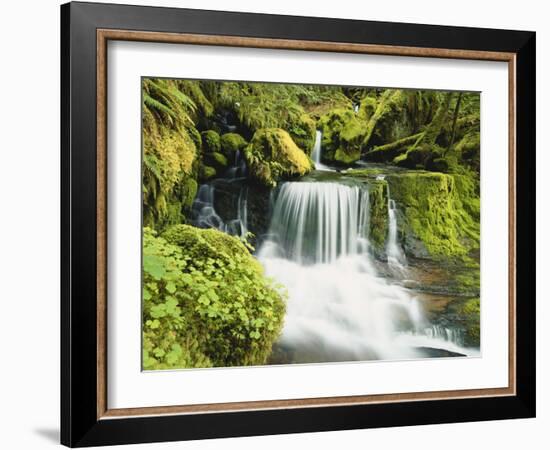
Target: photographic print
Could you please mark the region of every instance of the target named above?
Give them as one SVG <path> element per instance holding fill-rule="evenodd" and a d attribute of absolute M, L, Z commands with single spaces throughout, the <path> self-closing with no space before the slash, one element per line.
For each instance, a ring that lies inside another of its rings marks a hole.
<path fill-rule="evenodd" d="M 142 78 L 142 351 L 142 369 L 149 370 L 438 358 L 474 357 L 480 354 L 480 93 L 475 92 L 155 78 Z"/>

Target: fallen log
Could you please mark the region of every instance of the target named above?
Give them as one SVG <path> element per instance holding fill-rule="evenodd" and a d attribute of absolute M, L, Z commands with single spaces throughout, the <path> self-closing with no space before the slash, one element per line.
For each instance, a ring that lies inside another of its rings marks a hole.
<path fill-rule="evenodd" d="M 375 147 L 369 151 L 364 155 L 365 159 L 370 161 L 383 162 L 390 161 L 400 154 L 405 152 L 411 148 L 415 148 L 423 139 L 426 133 L 424 131 L 416 134 L 402 138 L 390 143 Z"/>

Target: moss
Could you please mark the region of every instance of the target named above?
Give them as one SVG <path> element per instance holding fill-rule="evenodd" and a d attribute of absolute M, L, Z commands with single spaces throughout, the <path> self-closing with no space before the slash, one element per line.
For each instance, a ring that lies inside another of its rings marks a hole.
<path fill-rule="evenodd" d="M 220 139 L 220 135 L 216 131 L 212 130 L 208 130 L 201 133 L 202 141 L 202 145 L 204 152 L 209 153 L 219 153 L 221 148 Z"/>
<path fill-rule="evenodd" d="M 387 185 L 386 181 L 374 181 L 369 183 L 369 196 L 370 210 L 369 233 L 369 240 L 375 253 L 380 253 L 384 251 L 388 229 L 388 210 Z"/>
<path fill-rule="evenodd" d="M 142 176 L 143 208 L 143 220 L 145 225 L 158 229 L 162 228 L 168 224 L 185 220 L 185 208 L 181 200 L 181 194 L 189 180 L 196 180 L 199 162 L 200 148 L 197 144 L 196 140 L 198 132 L 192 125 L 182 126 L 183 122 L 188 123 L 183 116 L 177 123 L 162 120 L 157 110 L 145 104 L 143 108 L 143 153 Z M 184 112 L 174 108 L 170 114 L 184 114 Z"/>
<path fill-rule="evenodd" d="M 407 151 L 393 159 L 393 164 L 406 168 L 426 170 L 437 172 L 451 173 L 459 170 L 457 164 L 455 155 L 447 152 L 442 148 L 436 144 L 421 143 L 423 144 L 410 146 Z"/>
<path fill-rule="evenodd" d="M 358 119 L 356 115 L 352 110 L 344 109 L 337 109 L 331 111 L 320 118 L 318 125 L 323 134 L 322 137 L 323 159 L 330 162 L 345 164 L 349 164 L 358 160 L 361 155 L 361 145 L 365 131 L 365 122 Z"/>
<path fill-rule="evenodd" d="M 376 110 L 377 104 L 376 98 L 370 96 L 366 96 L 361 100 L 359 109 L 358 114 L 360 119 L 367 121 L 371 118 Z"/>
<path fill-rule="evenodd" d="M 188 178 L 182 184 L 182 205 L 185 209 L 190 210 L 196 195 L 198 189 L 198 185 L 197 181 L 193 178 Z"/>
<path fill-rule="evenodd" d="M 450 304 L 447 312 L 455 315 L 465 332 L 464 335 L 464 345 L 467 347 L 480 347 L 480 298 L 471 298 L 463 301 L 458 300 Z"/>
<path fill-rule="evenodd" d="M 222 170 L 226 168 L 228 165 L 228 160 L 226 156 L 221 153 L 216 152 L 205 155 L 205 162 L 209 165 L 213 166 L 214 167 L 218 170 Z"/>
<path fill-rule="evenodd" d="M 408 120 L 407 109 L 408 98 L 406 91 L 393 89 L 388 89 L 383 91 L 379 98 L 374 112 L 366 123 L 362 146 L 366 149 L 390 143 L 412 134 L 412 130 L 411 125 Z"/>
<path fill-rule="evenodd" d="M 316 123 L 308 114 L 302 114 L 296 122 L 290 124 L 288 131 L 295 143 L 309 156 L 310 156 L 315 143 Z"/>
<path fill-rule="evenodd" d="M 177 245 L 194 261 L 211 258 L 216 258 L 224 261 L 229 262 L 245 252 L 249 252 L 241 241 L 227 234 L 214 229 L 201 229 L 187 225 L 174 225 L 166 230 L 160 235 L 168 242 Z M 251 259 L 251 264 L 259 265 L 259 262 L 255 259 Z"/>
<path fill-rule="evenodd" d="M 272 128 L 270 129 L 263 129 L 256 132 L 248 146 L 244 150 L 244 154 L 247 166 L 250 174 L 254 180 L 265 186 L 275 186 L 279 180 L 298 176 L 302 176 L 312 170 L 312 164 L 310 159 L 306 155 L 295 143 L 287 132 L 281 129 Z"/>
<path fill-rule="evenodd" d="M 202 165 L 199 172 L 199 179 L 202 181 L 206 181 L 213 178 L 217 175 L 217 171 L 214 167 Z"/>
<path fill-rule="evenodd" d="M 180 90 L 189 96 L 193 101 L 196 106 L 195 118 L 198 119 L 205 117 L 209 117 L 213 115 L 214 109 L 212 104 L 205 95 L 202 90 L 199 81 L 189 80 L 178 80 Z"/>
<path fill-rule="evenodd" d="M 420 240 L 432 257 L 437 258 L 446 256 L 455 257 L 463 257 L 472 249 L 479 247 L 479 217 L 475 217 L 476 194 L 471 179 L 442 173 L 418 172 L 404 172 L 402 173 L 390 174 L 386 177 L 390 187 L 391 196 L 400 207 L 404 214 L 403 233 L 411 238 Z"/>
<path fill-rule="evenodd" d="M 247 142 L 240 134 L 236 133 L 226 133 L 221 136 L 220 142 L 221 146 L 221 150 L 228 158 L 232 158 L 237 151 L 243 150 L 247 146 Z"/>
<path fill-rule="evenodd" d="M 464 137 L 455 145 L 454 150 L 458 157 L 468 166 L 479 173 L 480 167 L 480 135 L 479 131 L 473 131 L 464 135 Z"/>
<path fill-rule="evenodd" d="M 381 146 L 377 146 L 373 148 L 365 154 L 365 159 L 369 161 L 384 162 L 388 162 L 393 160 L 394 164 L 396 164 L 396 159 L 398 162 L 406 159 L 405 153 L 416 146 L 422 139 L 425 133 L 418 133 Z"/>

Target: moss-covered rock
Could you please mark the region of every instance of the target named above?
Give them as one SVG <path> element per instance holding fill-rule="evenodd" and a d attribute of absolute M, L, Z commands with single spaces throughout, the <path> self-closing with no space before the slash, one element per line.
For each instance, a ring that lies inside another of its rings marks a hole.
<path fill-rule="evenodd" d="M 204 160 L 206 164 L 213 167 L 218 171 L 223 172 L 227 168 L 228 164 L 228 160 L 226 156 L 218 152 L 210 153 L 204 156 Z"/>
<path fill-rule="evenodd" d="M 235 153 L 244 149 L 248 143 L 240 134 L 236 133 L 226 133 L 221 136 L 220 142 L 221 146 L 221 150 L 226 157 L 230 158 L 234 158 Z"/>
<path fill-rule="evenodd" d="M 320 118 L 318 125 L 322 133 L 323 161 L 339 164 L 349 164 L 358 160 L 361 156 L 361 147 L 364 135 L 366 131 L 365 122 L 359 119 L 353 110 L 343 109 L 337 109 L 331 111 Z"/>
<path fill-rule="evenodd" d="M 463 331 L 464 341 L 464 346 L 468 347 L 479 348 L 480 344 L 480 301 L 479 297 L 472 298 L 458 299 L 450 302 L 446 309 L 445 314 L 449 317 L 453 319 L 455 326 Z"/>
<path fill-rule="evenodd" d="M 464 137 L 458 142 L 454 148 L 455 152 L 461 161 L 475 171 L 479 172 L 480 168 L 480 135 L 479 131 L 473 131 L 464 135 Z"/>
<path fill-rule="evenodd" d="M 387 185 L 386 181 L 380 180 L 377 180 L 369 182 L 369 201 L 370 205 L 369 236 L 369 241 L 375 254 L 380 255 L 384 253 L 388 231 L 388 210 Z"/>
<path fill-rule="evenodd" d="M 400 226 L 402 234 L 405 238 L 404 246 L 407 253 L 417 257 L 463 257 L 472 249 L 479 247 L 479 217 L 476 213 L 476 206 L 480 204 L 473 179 L 465 175 L 454 175 L 432 172 L 401 172 L 387 175 L 391 196 L 403 213 L 404 219 Z"/>
<path fill-rule="evenodd" d="M 376 110 L 377 105 L 377 101 L 375 97 L 371 96 L 367 96 L 361 99 L 358 115 L 361 120 L 369 121 L 371 117 L 372 117 Z"/>
<path fill-rule="evenodd" d="M 441 158 L 444 150 L 436 145 L 429 145 L 421 144 L 417 146 L 412 145 L 404 152 L 400 154 L 393 159 L 393 164 L 397 165 L 404 168 L 425 170 L 432 166 L 432 162 L 436 159 Z"/>
<path fill-rule="evenodd" d="M 144 224 L 157 229 L 161 229 L 170 224 L 185 221 L 189 208 L 188 198 L 195 195 L 201 144 L 197 129 L 189 123 L 188 116 L 189 110 L 186 106 L 185 97 L 178 89 L 177 83 L 172 80 L 144 79 L 143 84 L 143 158 L 142 171 L 143 217 Z"/>
<path fill-rule="evenodd" d="M 289 124 L 288 131 L 295 143 L 310 157 L 315 143 L 316 127 L 316 123 L 308 114 L 302 114 L 297 121 Z"/>
<path fill-rule="evenodd" d="M 275 186 L 279 180 L 298 176 L 302 176 L 312 170 L 312 165 L 311 161 L 301 149 L 295 143 L 287 132 L 281 129 L 273 128 L 268 128 L 257 131 L 249 144 L 244 150 L 245 159 L 249 173 L 254 180 L 265 186 Z"/>
<path fill-rule="evenodd" d="M 202 148 L 205 153 L 219 153 L 221 148 L 220 135 L 216 131 L 212 130 L 208 130 L 201 133 L 202 141 Z"/>
<path fill-rule="evenodd" d="M 213 167 L 205 165 L 201 165 L 199 172 L 199 180 L 202 181 L 207 181 L 215 177 L 216 177 L 217 173 L 216 169 Z"/>
<path fill-rule="evenodd" d="M 366 122 L 362 145 L 365 150 L 378 146 L 388 144 L 408 136 L 414 133 L 414 126 L 408 112 L 409 96 L 405 90 L 395 89 L 388 89 L 383 91 L 377 100 L 376 107 Z"/>

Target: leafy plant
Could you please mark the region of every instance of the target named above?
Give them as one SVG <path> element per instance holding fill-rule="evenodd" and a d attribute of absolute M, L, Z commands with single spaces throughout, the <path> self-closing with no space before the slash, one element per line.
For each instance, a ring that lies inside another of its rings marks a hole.
<path fill-rule="evenodd" d="M 264 276 L 262 267 L 239 240 L 216 230 L 201 230 L 187 225 L 177 225 L 170 228 L 159 238 L 152 229 L 144 228 L 143 288 L 143 365 L 145 369 L 249 365 L 264 364 L 271 351 L 271 346 L 280 333 L 285 307 L 283 289 Z"/>

